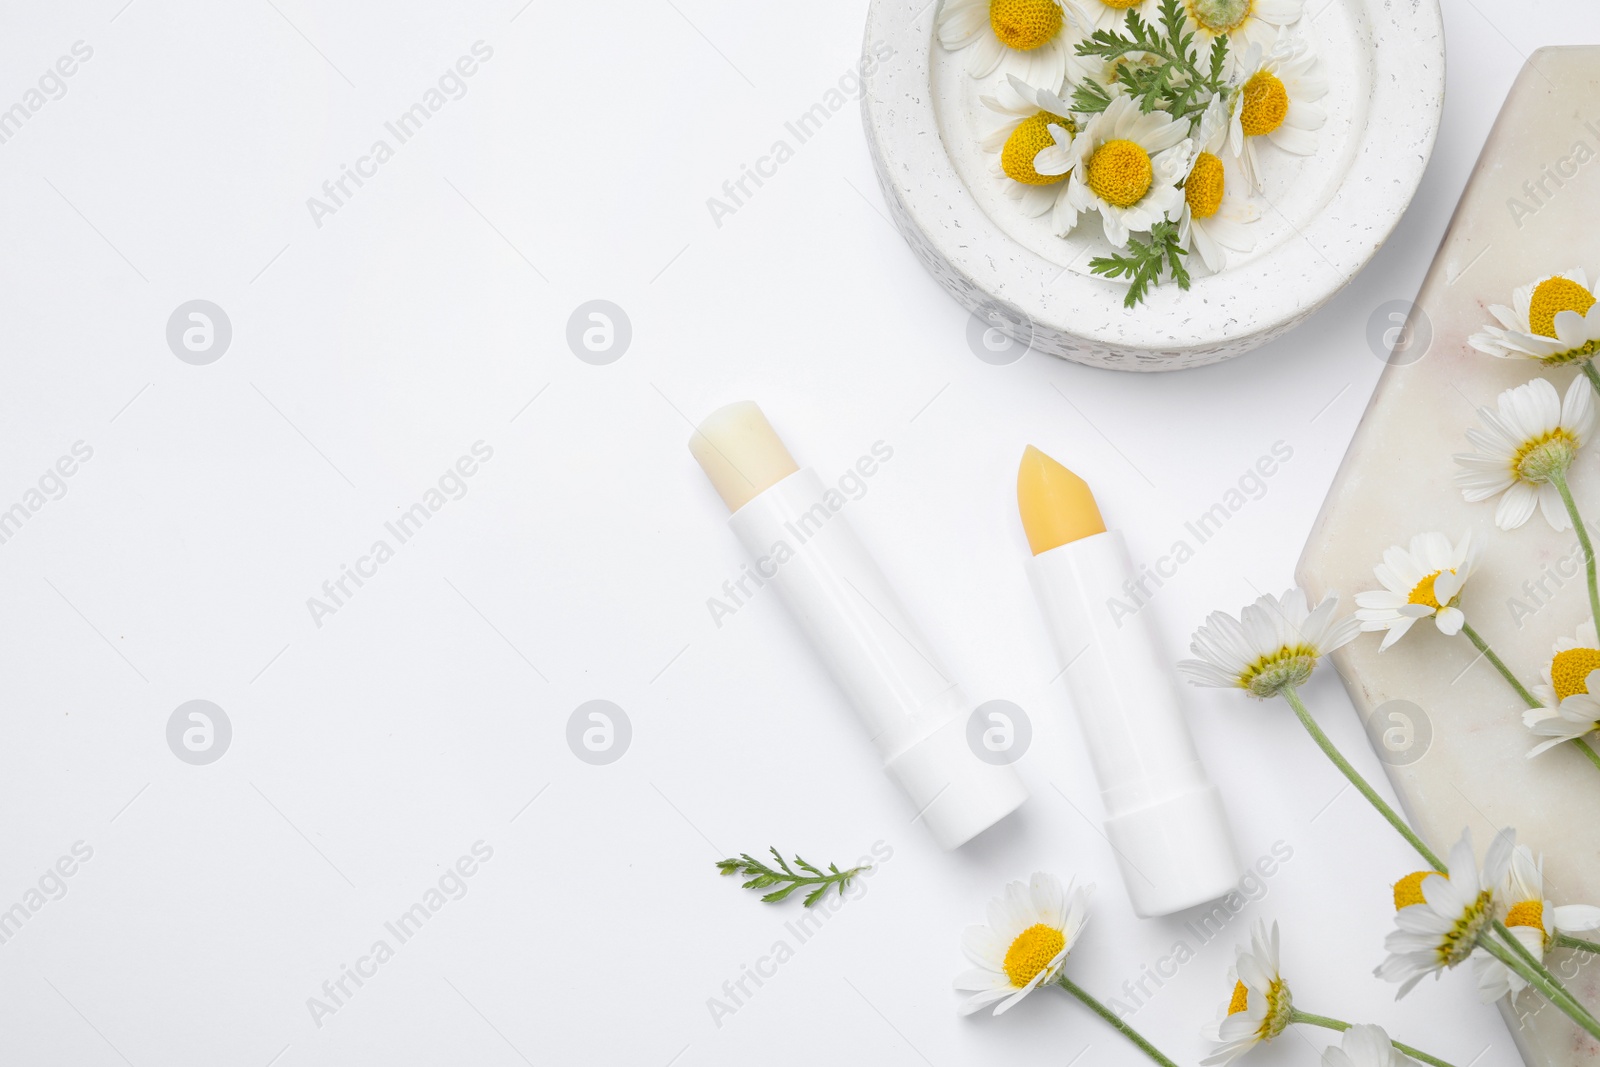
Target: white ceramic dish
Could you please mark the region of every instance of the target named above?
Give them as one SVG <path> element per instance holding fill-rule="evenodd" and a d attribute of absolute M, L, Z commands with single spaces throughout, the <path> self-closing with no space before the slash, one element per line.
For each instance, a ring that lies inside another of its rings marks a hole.
<path fill-rule="evenodd" d="M 1170 370 L 1212 363 L 1243 353 L 1295 327 L 1349 282 L 1383 244 L 1417 189 L 1437 135 L 1444 85 L 1443 33 L 1437 0 L 1310 0 L 1297 31 L 1310 38 L 1329 74 L 1328 117 L 1315 155 L 1300 158 L 1275 150 L 1264 153 L 1262 215 L 1256 248 L 1218 275 L 1205 277 L 1197 256 L 1188 257 L 1196 279 L 1188 292 L 1163 284 L 1137 309 L 1124 308 L 1125 284 L 1092 276 L 1087 263 L 1110 250 L 1092 213 L 1068 240 L 1050 234 L 1046 219 L 1024 218 L 979 143 L 989 118 L 977 96 L 995 92 L 1001 75 L 975 81 L 964 71 L 965 54 L 946 52 L 933 38 L 939 0 L 872 0 L 866 31 L 865 52 L 888 45 L 893 54 L 867 67 L 862 111 L 875 169 L 897 226 L 930 273 L 966 308 L 1039 351 L 1091 365 L 1138 371 Z"/>

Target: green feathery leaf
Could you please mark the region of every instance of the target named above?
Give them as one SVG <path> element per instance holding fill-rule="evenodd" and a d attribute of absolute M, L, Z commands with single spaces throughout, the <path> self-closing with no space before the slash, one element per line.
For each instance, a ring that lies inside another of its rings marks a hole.
<path fill-rule="evenodd" d="M 751 876 L 740 887 L 747 889 L 766 889 L 773 886 L 782 886 L 762 896 L 761 901 L 768 903 L 779 903 L 801 886 L 813 886 L 804 899 L 804 907 L 812 907 L 833 887 L 842 896 L 855 875 L 872 868 L 867 865 L 842 870 L 831 862 L 825 872 L 796 854 L 793 863 L 803 874 L 796 871 L 776 848 L 769 848 L 777 866 L 772 866 L 747 854 L 717 861 L 716 866 L 721 874 Z"/>
<path fill-rule="evenodd" d="M 1102 112 L 1109 106 L 1111 99 L 1109 92 L 1097 82 L 1092 79 L 1085 79 L 1075 87 L 1071 105 L 1073 111 L 1083 114 L 1097 114 Z"/>
<path fill-rule="evenodd" d="M 1165 111 L 1177 119 L 1187 118 L 1195 125 L 1213 97 L 1230 91 L 1226 72 L 1228 49 L 1227 38 L 1219 36 L 1214 39 L 1204 68 L 1195 47 L 1195 37 L 1179 0 L 1162 0 L 1156 20 L 1152 21 L 1135 11 L 1128 12 L 1121 30 L 1097 30 L 1078 43 L 1077 55 L 1100 59 L 1115 72 L 1112 76 L 1129 96 L 1138 101 L 1142 113 Z M 1073 108 L 1086 114 L 1102 113 L 1110 103 L 1111 90 L 1092 78 L 1086 78 L 1074 89 Z"/>
<path fill-rule="evenodd" d="M 1123 305 L 1131 309 L 1144 301 L 1151 286 L 1159 282 L 1164 272 L 1169 274 L 1182 290 L 1188 290 L 1192 278 L 1181 260 L 1188 252 L 1181 246 L 1177 225 L 1169 221 L 1163 221 L 1152 227 L 1149 242 L 1130 237 L 1127 253 L 1095 258 L 1090 263 L 1091 273 L 1110 278 L 1128 277 L 1131 283 Z"/>

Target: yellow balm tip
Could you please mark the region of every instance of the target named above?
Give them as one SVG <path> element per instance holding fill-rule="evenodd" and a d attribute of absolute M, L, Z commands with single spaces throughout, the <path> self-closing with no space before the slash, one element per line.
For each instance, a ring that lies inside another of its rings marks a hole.
<path fill-rule="evenodd" d="M 1024 453 L 1018 475 L 1018 500 L 1022 523 L 1032 551 L 1036 556 L 1065 544 L 1104 532 L 1106 528 L 1090 488 L 1081 478 L 1030 444 Z"/>

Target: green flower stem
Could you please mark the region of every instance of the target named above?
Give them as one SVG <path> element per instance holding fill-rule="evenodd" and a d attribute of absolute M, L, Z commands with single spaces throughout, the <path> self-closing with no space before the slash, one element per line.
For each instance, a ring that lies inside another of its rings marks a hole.
<path fill-rule="evenodd" d="M 1535 956 L 1527 946 L 1512 933 L 1502 920 L 1497 919 L 1494 923 L 1494 931 L 1530 969 L 1557 988 L 1563 996 L 1575 1006 L 1591 1021 L 1600 1025 L 1600 1020 L 1595 1020 L 1591 1013 L 1565 987 L 1561 980 L 1546 967 L 1541 958 Z"/>
<path fill-rule="evenodd" d="M 1071 981 L 1066 975 L 1062 973 L 1057 980 L 1063 988 L 1139 1048 L 1154 1061 L 1164 1067 L 1178 1067 L 1175 1063 L 1163 1054 L 1136 1031 L 1084 990 Z"/>
<path fill-rule="evenodd" d="M 1600 945 L 1593 942 L 1562 933 L 1557 933 L 1556 940 L 1558 947 L 1574 949 L 1600 955 Z"/>
<path fill-rule="evenodd" d="M 1321 1027 L 1340 1032 L 1349 1030 L 1352 1024 L 1340 1020 L 1293 1010 L 1289 1022 Z M 1393 1047 L 1404 1055 L 1435 1067 L 1454 1067 L 1448 1062 L 1432 1056 L 1397 1041 L 1392 1041 Z"/>
<path fill-rule="evenodd" d="M 1579 513 L 1566 479 L 1566 471 L 1558 471 L 1551 474 L 1550 481 L 1558 490 L 1576 531 L 1580 544 L 1584 548 L 1591 614 L 1594 619 L 1600 620 L 1600 586 L 1597 582 L 1596 557 L 1588 532 Z"/>
<path fill-rule="evenodd" d="M 1515 676 L 1481 636 L 1474 631 L 1469 624 L 1463 622 L 1462 631 L 1480 652 L 1502 675 L 1529 708 L 1539 708 L 1543 706 Z M 1600 770 L 1600 756 L 1583 738 L 1577 738 L 1572 743 Z"/>
<path fill-rule="evenodd" d="M 1479 945 L 1532 986 L 1552 1004 L 1569 1017 L 1573 1022 L 1592 1036 L 1600 1039 L 1600 1022 L 1596 1022 L 1588 1013 L 1565 989 L 1558 981 L 1548 980 L 1536 970 L 1529 966 L 1523 956 L 1509 948 L 1492 934 L 1486 932 L 1480 938 Z"/>
<path fill-rule="evenodd" d="M 1497 670 L 1530 708 L 1537 708 L 1543 706 L 1516 677 L 1482 637 L 1468 623 L 1463 623 L 1462 631 L 1479 651 Z"/>
<path fill-rule="evenodd" d="M 1600 394 L 1600 374 L 1593 365 L 1592 360 L 1585 360 L 1582 364 L 1582 371 L 1589 380 L 1596 392 Z"/>
<path fill-rule="evenodd" d="M 1443 872 L 1447 871 L 1445 864 L 1409 827 L 1401 817 L 1382 799 L 1336 748 L 1313 719 L 1294 687 L 1286 686 L 1281 692 L 1293 709 L 1302 724 L 1319 747 L 1361 793 L 1434 869 Z"/>

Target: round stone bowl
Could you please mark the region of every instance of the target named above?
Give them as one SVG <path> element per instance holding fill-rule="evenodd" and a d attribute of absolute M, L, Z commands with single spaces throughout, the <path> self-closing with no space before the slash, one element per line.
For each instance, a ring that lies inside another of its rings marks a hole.
<path fill-rule="evenodd" d="M 1262 151 L 1260 219 L 1253 252 L 1234 256 L 1224 272 L 1207 276 L 1196 254 L 1187 258 L 1194 280 L 1188 292 L 1164 282 L 1138 308 L 1125 308 L 1126 284 L 1091 275 L 1089 260 L 1111 252 L 1093 212 L 1065 240 L 1049 232 L 1048 218 L 1025 218 L 979 142 L 996 119 L 978 101 L 980 95 L 997 93 L 1002 74 L 975 81 L 965 72 L 966 55 L 940 47 L 933 32 L 941 0 L 872 0 L 865 34 L 863 116 L 874 168 L 897 227 L 928 271 L 963 307 L 1016 341 L 1048 354 L 1094 366 L 1131 371 L 1166 371 L 1208 364 L 1240 355 L 1291 330 L 1325 303 L 1366 265 L 1392 231 L 1417 189 L 1438 133 L 1444 86 L 1443 30 L 1437 0 L 1310 0 L 1296 31 L 1311 40 L 1332 86 L 1322 102 L 1329 114 L 1314 155 L 1301 157 L 1270 147 Z"/>

